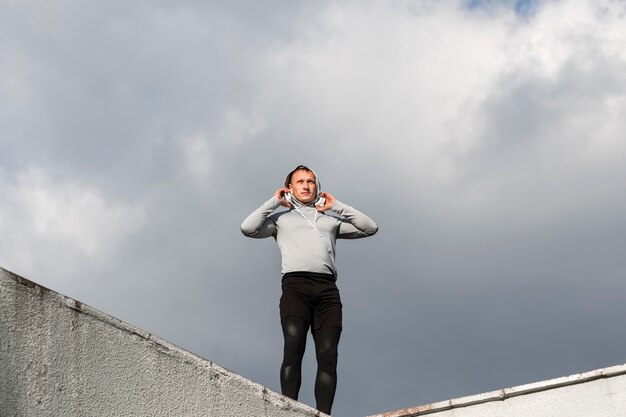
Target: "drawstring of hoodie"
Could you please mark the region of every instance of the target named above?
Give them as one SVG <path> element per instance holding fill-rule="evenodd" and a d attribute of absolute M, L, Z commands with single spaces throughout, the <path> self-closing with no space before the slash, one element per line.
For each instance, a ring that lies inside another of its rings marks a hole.
<path fill-rule="evenodd" d="M 313 229 L 315 229 L 320 237 L 321 238 L 323 237 L 322 233 L 317 229 L 316 224 L 318 217 L 318 212 L 315 208 L 314 215 L 314 220 L 312 223 L 310 220 L 299 208 L 305 206 L 302 202 L 301 202 L 294 196 L 292 201 L 292 205 L 295 212 L 299 214 L 302 218 L 306 220 Z"/>

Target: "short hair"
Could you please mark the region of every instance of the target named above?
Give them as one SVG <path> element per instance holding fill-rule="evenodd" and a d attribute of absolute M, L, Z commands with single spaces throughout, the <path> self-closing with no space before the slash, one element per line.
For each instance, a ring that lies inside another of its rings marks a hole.
<path fill-rule="evenodd" d="M 302 170 L 313 173 L 314 176 L 316 176 L 314 171 L 306 166 L 304 165 L 299 165 L 289 173 L 286 178 L 284 184 L 285 187 L 288 187 L 291 181 L 291 179 L 293 175 L 296 171 Z"/>

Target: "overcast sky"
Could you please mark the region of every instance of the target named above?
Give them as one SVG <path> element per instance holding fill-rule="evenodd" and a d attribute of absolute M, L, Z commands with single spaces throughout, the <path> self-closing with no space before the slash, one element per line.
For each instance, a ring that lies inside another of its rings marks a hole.
<path fill-rule="evenodd" d="M 344 329 L 340 345 L 339 384 L 333 415 L 340 417 L 359 417 L 626 363 L 626 2 L 617 0 L 523 1 L 227 1 L 0 1 L 0 266 L 93 306 L 277 391 L 283 343 L 279 324 L 280 258 L 274 241 L 247 239 L 238 230 L 242 219 L 272 195 L 292 168 L 303 162 L 317 171 L 324 190 L 373 217 L 381 228 L 373 238 L 338 242 L 339 285 L 344 305 Z M 315 361 L 310 341 L 300 400 L 312 406 Z"/>

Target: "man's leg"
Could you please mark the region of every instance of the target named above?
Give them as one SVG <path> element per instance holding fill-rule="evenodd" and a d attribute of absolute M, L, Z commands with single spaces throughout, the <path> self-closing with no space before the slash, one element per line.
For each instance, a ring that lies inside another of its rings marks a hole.
<path fill-rule="evenodd" d="M 316 408 L 321 411 L 330 415 L 336 389 L 337 379 L 337 371 L 338 345 L 341 332 L 341 327 L 323 327 L 313 332 L 315 344 L 318 367 L 315 385 Z"/>
<path fill-rule="evenodd" d="M 282 394 L 291 398 L 297 400 L 301 382 L 301 365 L 305 350 L 307 334 L 309 325 L 304 319 L 294 316 L 288 316 L 283 319 L 281 323 L 284 337 L 284 351 L 283 362 L 281 368 L 280 377 Z"/>

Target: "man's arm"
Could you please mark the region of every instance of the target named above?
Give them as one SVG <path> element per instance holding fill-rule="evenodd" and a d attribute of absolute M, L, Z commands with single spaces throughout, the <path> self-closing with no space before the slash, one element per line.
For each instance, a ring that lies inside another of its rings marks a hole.
<path fill-rule="evenodd" d="M 274 196 L 258 208 L 247 217 L 240 226 L 242 232 L 245 236 L 255 238 L 266 238 L 275 235 L 276 231 L 276 224 L 269 217 L 275 209 L 279 207 L 281 204 L 280 200 L 275 196 Z"/>
<path fill-rule="evenodd" d="M 333 202 L 330 209 L 343 217 L 343 219 L 337 231 L 337 237 L 345 239 L 353 239 L 366 237 L 374 235 L 378 230 L 378 225 L 373 220 L 363 213 L 333 198 Z"/>

